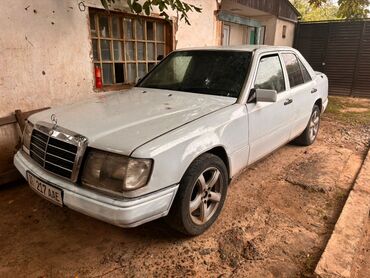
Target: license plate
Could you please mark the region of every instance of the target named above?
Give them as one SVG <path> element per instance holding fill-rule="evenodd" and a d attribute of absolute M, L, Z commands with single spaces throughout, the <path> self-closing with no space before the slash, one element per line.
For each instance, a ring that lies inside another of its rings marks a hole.
<path fill-rule="evenodd" d="M 48 184 L 42 181 L 36 177 L 29 173 L 27 173 L 27 179 L 29 184 L 31 188 L 46 199 L 57 205 L 62 206 L 63 206 L 63 196 L 62 198 L 63 191 Z"/>

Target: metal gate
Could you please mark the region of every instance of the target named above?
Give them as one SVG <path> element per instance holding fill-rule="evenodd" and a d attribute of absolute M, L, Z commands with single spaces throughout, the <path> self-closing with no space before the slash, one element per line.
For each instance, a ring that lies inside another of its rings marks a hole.
<path fill-rule="evenodd" d="M 329 78 L 330 94 L 337 95 L 364 97 L 370 98 L 370 20 L 364 20 L 362 21 L 330 21 L 324 22 L 302 23 L 298 23 L 295 39 L 294 47 L 298 49 L 308 61 L 316 71 L 320 71 L 326 74 Z"/>

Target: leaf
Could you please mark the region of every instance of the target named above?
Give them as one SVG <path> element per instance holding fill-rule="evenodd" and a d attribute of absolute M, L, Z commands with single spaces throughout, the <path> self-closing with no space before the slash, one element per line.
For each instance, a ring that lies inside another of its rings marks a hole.
<path fill-rule="evenodd" d="M 192 6 L 195 11 L 199 13 L 201 13 L 202 10 L 203 9 L 195 6 Z"/>
<path fill-rule="evenodd" d="M 138 14 L 142 12 L 142 8 L 141 4 L 137 3 L 139 2 L 136 2 L 132 3 L 132 10 L 136 13 Z"/>
<path fill-rule="evenodd" d="M 151 9 L 150 4 L 150 2 L 146 2 L 142 5 L 144 6 L 142 7 L 146 15 L 149 16 L 150 14 Z"/>
<path fill-rule="evenodd" d="M 164 17 L 166 20 L 169 20 L 169 16 L 166 11 L 170 8 L 181 15 L 179 20 L 184 20 L 186 24 L 190 25 L 189 16 L 188 18 L 188 13 L 194 11 L 200 13 L 203 9 L 192 4 L 188 4 L 182 0 L 141 0 L 143 1 L 137 0 L 125 0 L 131 11 L 137 14 L 144 13 L 149 16 L 154 7 L 158 7 L 160 12 L 160 16 Z M 111 3 L 119 3 L 119 1 L 113 0 L 100 0 L 104 8 L 108 10 Z M 324 0 L 316 0 L 319 1 L 326 1 Z M 361 0 L 359 1 L 365 1 Z"/>
<path fill-rule="evenodd" d="M 109 10 L 109 8 L 107 0 L 101 0 L 101 3 L 106 10 Z"/>

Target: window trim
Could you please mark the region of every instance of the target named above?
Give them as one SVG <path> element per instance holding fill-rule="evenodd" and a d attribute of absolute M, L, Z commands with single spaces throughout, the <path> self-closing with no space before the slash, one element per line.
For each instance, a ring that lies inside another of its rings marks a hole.
<path fill-rule="evenodd" d="M 88 12 L 88 29 L 92 56 L 94 52 L 93 41 L 96 40 L 97 44 L 98 60 L 96 60 L 92 57 L 92 73 L 94 81 L 93 90 L 96 91 L 105 91 L 126 89 L 135 86 L 135 81 L 126 84 L 129 63 L 135 64 L 136 68 L 136 76 L 138 73 L 139 64 L 141 63 L 145 64 L 147 73 L 152 70 L 148 68 L 150 63 L 155 63 L 153 68 L 162 61 L 158 60 L 148 60 L 147 57 L 148 48 L 147 43 L 154 43 L 155 56 L 157 53 L 157 44 L 163 44 L 164 57 L 170 53 L 173 49 L 173 25 L 172 21 L 166 21 L 158 16 L 142 16 L 124 12 L 110 11 L 108 14 L 105 10 L 89 7 Z M 154 30 L 154 39 L 149 41 L 146 37 L 147 30 L 144 23 L 144 39 L 136 39 L 136 23 L 133 27 L 134 37 L 129 39 L 125 38 L 124 32 L 123 19 L 127 19 L 125 18 L 138 21 L 143 20 L 143 22 L 158 22 L 164 25 L 163 33 L 164 37 L 163 41 L 158 41 Z M 112 82 L 116 81 L 114 66 L 116 63 L 123 64 L 124 76 L 124 82 L 120 83 L 104 84 L 103 64 L 110 64 L 112 72 Z M 108 17 L 109 33 L 107 37 L 102 37 L 100 33 L 99 22 L 99 16 L 104 16 Z M 101 53 L 101 40 L 109 40 L 110 58 L 109 62 L 102 60 Z M 126 60 L 126 42 L 133 42 L 135 45 L 134 60 Z M 117 38 L 113 37 L 113 27 L 112 18 L 119 17 L 121 38 Z M 122 45 L 122 59 L 118 61 L 115 60 L 114 55 L 114 41 L 119 41 Z M 96 88 L 95 81 L 95 65 L 99 65 L 101 73 L 103 84 L 102 88 Z M 145 44 L 144 48 L 145 60 L 137 60 L 138 50 L 137 43 L 141 42 Z M 95 24 L 96 35 L 92 37 L 91 30 L 91 20 L 92 16 Z"/>

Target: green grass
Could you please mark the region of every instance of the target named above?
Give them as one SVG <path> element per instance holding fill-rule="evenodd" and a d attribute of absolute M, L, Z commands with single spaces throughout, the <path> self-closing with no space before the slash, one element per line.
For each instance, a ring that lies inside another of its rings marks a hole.
<path fill-rule="evenodd" d="M 330 117 L 343 122 L 347 123 L 351 123 L 365 125 L 370 125 L 370 100 L 366 99 L 359 99 L 347 97 L 329 97 L 329 103 L 328 107 L 326 111 L 326 116 Z M 365 110 L 363 111 L 346 111 L 346 109 L 359 109 Z"/>

